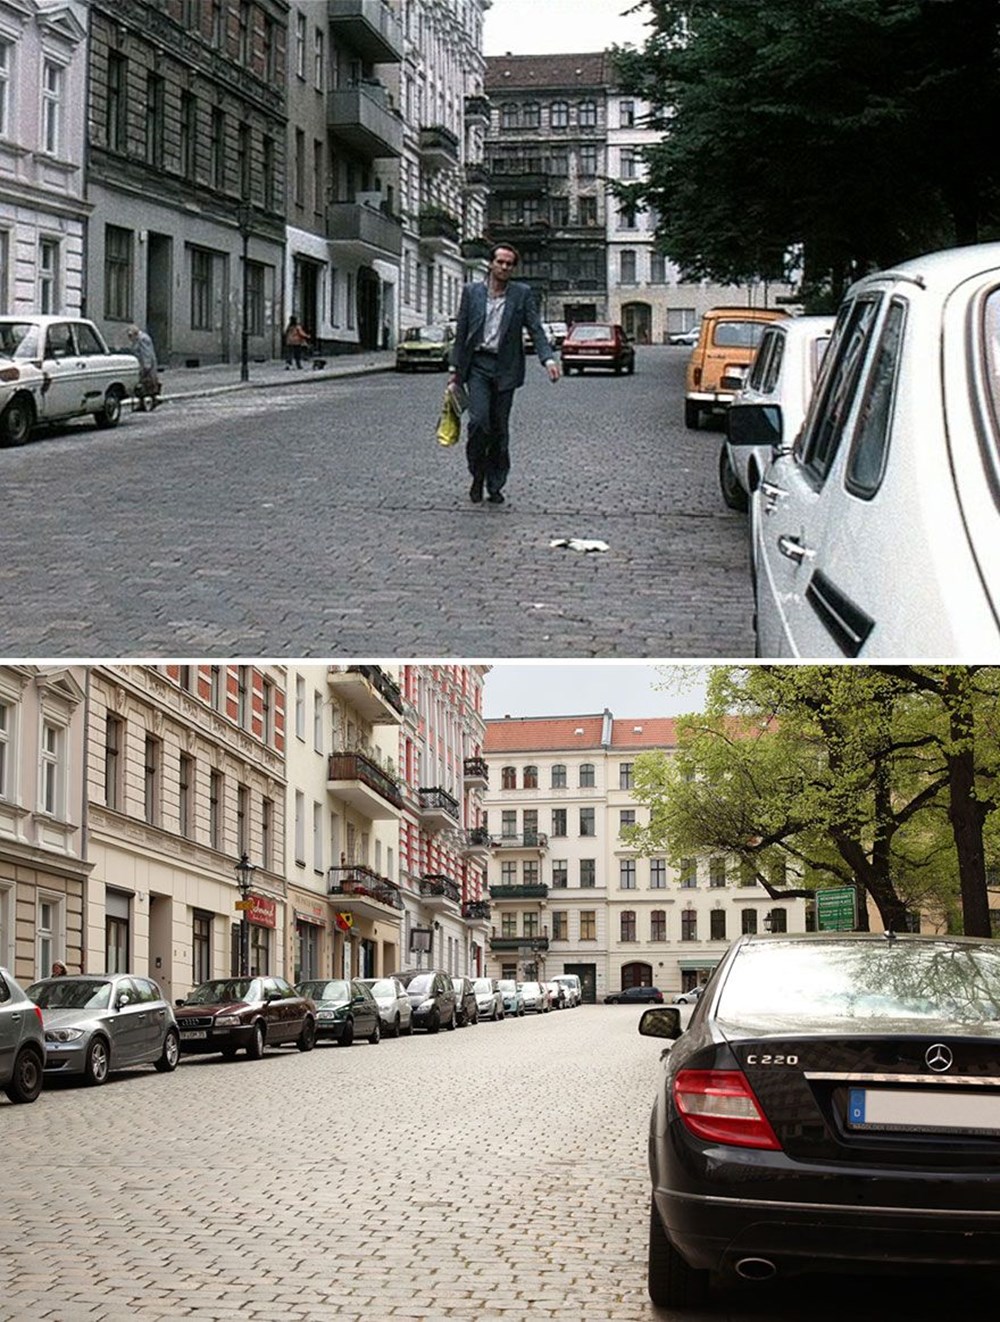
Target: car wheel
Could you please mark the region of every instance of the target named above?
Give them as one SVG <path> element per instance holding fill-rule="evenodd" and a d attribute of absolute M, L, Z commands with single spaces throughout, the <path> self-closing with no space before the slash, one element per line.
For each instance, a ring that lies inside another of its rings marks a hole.
<path fill-rule="evenodd" d="M 435 1034 L 439 1032 L 441 1024 L 440 1023 L 440 1014 L 436 1009 L 428 1022 L 427 1031 L 430 1033 Z"/>
<path fill-rule="evenodd" d="M 354 1026 L 353 1019 L 349 1018 L 345 1021 L 339 1041 L 339 1045 L 343 1047 L 349 1047 L 353 1044 L 354 1036 Z"/>
<path fill-rule="evenodd" d="M 401 1026 L 400 1017 L 397 1012 L 394 1021 L 392 1036 L 397 1039 L 401 1036 Z"/>
<path fill-rule="evenodd" d="M 316 1027 L 315 1022 L 310 1016 L 304 1020 L 303 1025 L 297 1040 L 297 1047 L 300 1052 L 307 1052 L 314 1049 L 316 1042 Z"/>
<path fill-rule="evenodd" d="M 651 1199 L 647 1280 L 649 1297 L 655 1306 L 670 1308 L 697 1308 L 703 1306 L 707 1297 L 709 1274 L 706 1270 L 692 1269 L 670 1242 L 663 1228 L 655 1203 Z"/>
<path fill-rule="evenodd" d="M 627 374 L 632 375 L 635 371 L 635 361 L 634 357 L 629 360 L 627 367 Z"/>
<path fill-rule="evenodd" d="M 731 462 L 727 446 L 723 444 L 720 451 L 719 462 L 719 478 L 720 488 L 726 505 L 731 509 L 741 512 L 746 512 L 748 508 L 748 496 L 739 481 Z"/>
<path fill-rule="evenodd" d="M 88 1085 L 101 1085 L 106 1081 L 109 1071 L 110 1058 L 107 1040 L 97 1037 L 92 1040 L 86 1054 L 84 1066 L 84 1078 Z"/>
<path fill-rule="evenodd" d="M 262 1023 L 258 1022 L 254 1025 L 252 1034 L 246 1048 L 246 1053 L 249 1058 L 257 1060 L 263 1057 L 265 1044 L 265 1031 Z"/>
<path fill-rule="evenodd" d="M 160 1072 L 171 1072 L 177 1068 L 180 1054 L 178 1033 L 173 1029 L 169 1029 L 165 1037 L 162 1051 L 160 1056 L 154 1063 L 156 1069 Z"/>
<path fill-rule="evenodd" d="M 451 1017 L 446 1026 L 449 1031 L 454 1031 L 457 1026 L 457 1011 L 453 1010 Z"/>
<path fill-rule="evenodd" d="M 379 1044 L 381 1037 L 381 1026 L 380 1021 L 376 1018 L 374 1029 L 368 1040 L 370 1044 L 375 1045 Z"/>
<path fill-rule="evenodd" d="M 43 1059 L 41 1053 L 33 1046 L 28 1045 L 23 1048 L 16 1059 L 10 1080 L 5 1089 L 6 1096 L 13 1103 L 30 1103 L 35 1101 L 41 1092 L 43 1084 Z"/>
<path fill-rule="evenodd" d="M 684 412 L 684 416 L 685 426 L 689 429 L 698 430 L 700 425 L 701 411 L 697 403 L 690 401 L 685 401 Z"/>
<path fill-rule="evenodd" d="M 523 1005 L 520 1005 L 517 1010 L 517 1017 L 523 1017 L 525 1013 L 525 1009 Z"/>
<path fill-rule="evenodd" d="M 616 376 L 620 376 L 622 372 L 622 364 L 619 360 L 614 363 L 614 373 Z"/>
<path fill-rule="evenodd" d="M 5 446 L 19 446 L 27 441 L 35 421 L 35 410 L 29 397 L 16 395 L 9 403 L 0 420 L 0 438 Z"/>
<path fill-rule="evenodd" d="M 95 416 L 96 425 L 101 428 L 112 428 L 118 425 L 122 412 L 122 395 L 118 387 L 111 387 L 106 393 L 101 409 Z"/>

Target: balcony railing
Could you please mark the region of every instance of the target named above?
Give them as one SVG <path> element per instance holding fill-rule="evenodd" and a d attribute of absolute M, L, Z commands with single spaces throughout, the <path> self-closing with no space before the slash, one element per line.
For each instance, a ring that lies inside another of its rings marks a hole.
<path fill-rule="evenodd" d="M 328 894 L 344 897 L 366 897 L 397 910 L 404 909 L 404 903 L 398 887 L 388 879 L 380 876 L 365 865 L 345 865 L 328 868 Z"/>
<path fill-rule="evenodd" d="M 342 38 L 371 63 L 396 63 L 400 61 L 404 47 L 404 36 L 401 24 L 384 0 L 328 0 L 327 18 L 338 41 Z"/>
<path fill-rule="evenodd" d="M 473 95 L 465 97 L 465 118 L 467 123 L 474 120 L 487 124 L 490 122 L 491 104 L 487 97 L 479 95 Z"/>
<path fill-rule="evenodd" d="M 403 240 L 402 222 L 396 217 L 384 211 L 362 203 L 352 202 L 338 202 L 327 205 L 327 238 L 342 243 L 353 243 L 363 250 L 397 257 L 402 254 Z"/>
<path fill-rule="evenodd" d="M 459 158 L 459 138 L 444 125 L 433 125 L 419 128 L 419 148 L 421 156 L 425 163 L 440 166 L 457 165 Z"/>
<path fill-rule="evenodd" d="M 489 777 L 488 765 L 485 759 L 481 757 L 464 758 L 463 769 L 463 774 L 465 782 L 478 782 L 484 786 L 488 785 Z"/>
<path fill-rule="evenodd" d="M 402 810 L 403 804 L 398 782 L 380 768 L 368 756 L 356 751 L 343 751 L 330 754 L 328 766 L 328 780 L 332 782 L 358 781 L 397 809 Z"/>
<path fill-rule="evenodd" d="M 331 665 L 328 670 L 328 682 L 336 689 L 368 720 L 374 724 L 387 723 L 387 719 L 397 718 L 401 720 L 403 715 L 403 702 L 400 687 L 378 665 Z"/>
<path fill-rule="evenodd" d="M 547 195 L 550 184 L 549 175 L 541 171 L 514 171 L 493 169 L 491 173 L 491 185 L 494 193 L 527 194 Z"/>
<path fill-rule="evenodd" d="M 465 171 L 465 182 L 468 187 L 476 187 L 489 188 L 491 181 L 491 174 L 488 168 L 481 164 L 467 164 Z"/>
<path fill-rule="evenodd" d="M 483 900 L 467 902 L 463 907 L 462 916 L 468 921 L 484 921 L 490 919 L 492 911 L 491 906 L 488 901 Z"/>
<path fill-rule="evenodd" d="M 439 787 L 419 787 L 418 792 L 420 810 L 421 814 L 434 818 L 444 815 L 452 819 L 452 823 L 458 820 L 460 811 L 458 801 L 451 795 Z"/>
<path fill-rule="evenodd" d="M 537 831 L 527 831 L 521 834 L 507 834 L 491 837 L 491 846 L 495 849 L 548 849 L 548 835 Z"/>
<path fill-rule="evenodd" d="M 533 951 L 547 951 L 549 947 L 549 938 L 545 936 L 504 936 L 498 937 L 492 936 L 489 943 L 491 950 L 496 952 L 503 951 L 513 951 L 523 949 L 529 949 Z"/>
<path fill-rule="evenodd" d="M 545 899 L 548 895 L 548 886 L 543 883 L 527 883 L 529 884 L 513 885 L 489 886 L 490 898 L 495 901 L 508 900 Z"/>
<path fill-rule="evenodd" d="M 327 120 L 331 133 L 364 156 L 374 158 L 402 156 L 403 146 L 403 121 L 397 111 L 391 107 L 387 89 L 375 80 L 363 80 L 355 86 L 335 89 L 327 94 Z"/>
<path fill-rule="evenodd" d="M 456 218 L 449 213 L 437 210 L 430 210 L 421 213 L 418 218 L 418 229 L 421 240 L 428 241 L 442 241 L 450 243 L 458 243 L 460 236 L 460 226 Z"/>
<path fill-rule="evenodd" d="M 465 260 L 488 260 L 493 247 L 490 241 L 481 237 L 462 241 L 461 246 L 461 254 Z"/>
<path fill-rule="evenodd" d="M 461 886 L 451 878 L 441 874 L 426 874 L 421 878 L 419 886 L 421 897 L 425 899 L 441 899 L 449 901 L 457 905 L 461 905 Z"/>

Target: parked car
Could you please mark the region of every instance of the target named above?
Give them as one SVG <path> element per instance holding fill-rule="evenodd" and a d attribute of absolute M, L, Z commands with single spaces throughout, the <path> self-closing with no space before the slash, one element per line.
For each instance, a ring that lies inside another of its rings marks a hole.
<path fill-rule="evenodd" d="M 439 970 L 405 970 L 394 974 L 404 986 L 411 1003 L 414 1027 L 424 1029 L 431 1033 L 437 1033 L 442 1026 L 452 1031 L 456 1026 L 456 994 L 450 976 Z"/>
<path fill-rule="evenodd" d="M 364 1038 L 371 1044 L 379 1044 L 381 1036 L 381 1023 L 379 1007 L 370 988 L 359 979 L 332 979 L 303 980 L 294 986 L 297 994 L 315 1004 L 316 1040 L 330 1039 L 347 1048 L 358 1038 Z"/>
<path fill-rule="evenodd" d="M 91 1085 L 103 1084 L 111 1072 L 142 1064 L 153 1064 L 159 1072 L 172 1072 L 179 1062 L 179 1029 L 173 1012 L 157 984 L 148 978 L 133 975 L 115 974 L 111 975 L 66 975 L 39 980 L 28 987 L 25 994 L 42 1010 L 45 1038 L 45 1073 L 51 1075 L 80 1075 Z"/>
<path fill-rule="evenodd" d="M 1000 641 L 1000 326 L 1000 243 L 936 253 L 863 278 L 847 292 L 802 431 L 792 449 L 781 452 L 767 469 L 754 499 L 757 652 L 763 657 L 977 659 L 996 654 Z M 756 412 L 762 426 L 774 431 L 773 410 L 763 404 Z"/>
<path fill-rule="evenodd" d="M 579 975 L 563 973 L 555 976 L 554 980 L 564 986 L 568 993 L 568 1004 L 571 1008 L 582 1004 L 582 987 Z"/>
<path fill-rule="evenodd" d="M 181 1038 L 181 1051 L 197 1053 L 219 1053 L 228 1059 L 234 1058 L 238 1050 L 244 1049 L 249 1058 L 260 1059 L 266 1046 L 294 1045 L 304 1052 L 313 1049 L 316 1039 L 316 1010 L 313 1001 L 299 994 L 285 979 L 274 976 L 214 978 L 201 984 L 177 1003 L 176 1016 Z"/>
<path fill-rule="evenodd" d="M 455 990 L 456 1000 L 456 1024 L 459 1027 L 478 1023 L 478 1003 L 476 994 L 472 981 L 467 977 L 453 977 L 452 982 Z"/>
<path fill-rule="evenodd" d="M 1000 946 L 988 939 L 842 933 L 741 937 L 725 952 L 713 978 L 713 995 L 701 1001 L 683 1033 L 677 1007 L 650 1007 L 639 1020 L 640 1034 L 674 1041 L 664 1060 L 648 1134 L 652 1186 L 647 1286 L 654 1305 L 697 1310 L 713 1277 L 763 1278 L 809 1272 L 995 1270 L 997 1146 L 1000 1133 Z"/>
<path fill-rule="evenodd" d="M 700 336 L 700 326 L 695 326 L 681 332 L 670 334 L 667 338 L 670 345 L 692 347 L 697 344 Z"/>
<path fill-rule="evenodd" d="M 398 979 L 393 977 L 359 979 L 371 992 L 378 1006 L 382 1028 L 382 1032 L 394 1037 L 411 1034 L 413 1028 L 411 1003 L 405 989 Z"/>
<path fill-rule="evenodd" d="M 0 967 L 0 1086 L 12 1103 L 33 1103 L 42 1091 L 46 1048 L 42 1010 L 27 995 L 6 968 Z"/>
<path fill-rule="evenodd" d="M 27 440 L 38 416 L 46 381 L 45 373 L 35 362 L 27 360 L 15 361 L 12 356 L 4 355 L 0 357 L 0 445 L 11 446 L 20 444 Z"/>
<path fill-rule="evenodd" d="M 621 325 L 605 323 L 577 323 L 571 327 L 561 347 L 561 360 L 563 373 L 568 376 L 574 369 L 581 375 L 585 369 L 596 368 L 612 369 L 617 376 L 623 372 L 633 374 L 635 367 L 635 349 Z"/>
<path fill-rule="evenodd" d="M 511 1014 L 517 1016 L 524 1016 L 524 1003 L 521 986 L 513 980 L 505 979 L 499 979 L 498 986 L 502 995 L 505 1014 Z"/>
<path fill-rule="evenodd" d="M 703 315 L 698 338 L 687 364 L 685 390 L 685 426 L 696 430 L 705 415 L 721 415 L 730 404 L 735 393 L 742 387 L 747 371 L 767 324 L 788 314 L 774 309 L 723 306 L 710 309 Z"/>
<path fill-rule="evenodd" d="M 549 1001 L 548 994 L 540 983 L 536 981 L 527 981 L 520 984 L 520 989 L 524 1012 L 530 1011 L 538 1013 L 547 1013 L 549 1008 Z"/>
<path fill-rule="evenodd" d="M 604 999 L 604 1004 L 636 1004 L 663 1003 L 664 999 L 662 991 L 658 987 L 648 986 L 634 986 L 606 995 Z"/>
<path fill-rule="evenodd" d="M 557 349 L 561 347 L 568 333 L 568 327 L 566 321 L 555 321 L 543 323 L 547 337 L 551 346 Z"/>
<path fill-rule="evenodd" d="M 395 367 L 397 371 L 410 371 L 426 368 L 443 371 L 448 370 L 450 353 L 454 337 L 452 329 L 446 325 L 429 325 L 407 329 L 397 346 Z"/>
<path fill-rule="evenodd" d="M 139 379 L 139 362 L 133 354 L 110 349 L 94 322 L 80 318 L 44 315 L 0 315 L 0 359 L 10 358 L 19 372 L 22 364 L 32 364 L 44 377 L 42 389 L 34 390 L 34 373 L 24 379 L 32 387 L 16 394 L 6 406 L 2 430 L 7 444 L 22 444 L 36 426 L 91 415 L 99 427 L 115 427 L 119 422 L 124 401 L 134 393 Z"/>
<path fill-rule="evenodd" d="M 758 487 L 762 473 L 772 459 L 774 446 L 791 445 L 801 428 L 817 375 L 832 334 L 835 318 L 824 316 L 804 316 L 777 320 L 766 326 L 744 386 L 735 395 L 726 416 L 727 435 L 720 452 L 719 477 L 723 498 L 730 508 L 746 512 L 750 496 Z M 772 404 L 780 408 L 781 429 L 770 445 L 741 443 L 740 426 L 743 407 L 753 404 Z"/>
<path fill-rule="evenodd" d="M 703 994 L 704 988 L 704 984 L 700 984 L 681 992 L 674 997 L 674 1004 L 693 1004 L 697 1002 Z"/>
<path fill-rule="evenodd" d="M 481 977 L 473 980 L 473 986 L 477 1001 L 479 1019 L 502 1020 L 505 1015 L 503 999 L 503 995 L 496 980 L 486 977 Z"/>
<path fill-rule="evenodd" d="M 550 980 L 543 984 L 549 995 L 549 1003 L 551 1008 L 558 1009 L 566 1008 L 569 1003 L 569 993 L 567 988 L 562 984 L 554 980 Z"/>

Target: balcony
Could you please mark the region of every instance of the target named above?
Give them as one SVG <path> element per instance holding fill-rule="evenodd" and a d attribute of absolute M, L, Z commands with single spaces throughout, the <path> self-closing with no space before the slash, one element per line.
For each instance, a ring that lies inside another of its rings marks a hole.
<path fill-rule="evenodd" d="M 483 788 L 488 788 L 489 780 L 489 774 L 488 765 L 485 759 L 481 757 L 464 758 L 463 769 L 463 778 L 466 785 L 470 787 Z"/>
<path fill-rule="evenodd" d="M 350 47 L 370 63 L 400 63 L 403 54 L 404 39 L 402 26 L 384 0 L 328 0 L 327 19 L 334 39 Z"/>
<path fill-rule="evenodd" d="M 521 834 L 511 834 L 491 837 L 491 847 L 495 850 L 522 850 L 543 851 L 548 849 L 548 835 L 537 831 L 528 831 Z"/>
<path fill-rule="evenodd" d="M 467 922 L 486 922 L 490 920 L 492 911 L 489 902 L 484 900 L 468 902 L 463 906 L 462 915 Z"/>
<path fill-rule="evenodd" d="M 364 262 L 375 258 L 400 257 L 403 249 L 403 227 L 398 218 L 365 203 L 351 202 L 340 202 L 327 205 L 326 237 L 342 246 L 344 256 L 352 256 Z"/>
<path fill-rule="evenodd" d="M 547 898 L 549 889 L 546 883 L 528 883 L 530 884 L 489 886 L 491 900 L 498 901 L 543 900 Z"/>
<path fill-rule="evenodd" d="M 479 123 L 486 126 L 490 124 L 491 110 L 491 103 L 487 97 L 480 95 L 474 95 L 465 97 L 464 110 L 466 123 Z"/>
<path fill-rule="evenodd" d="M 443 125 L 433 125 L 419 128 L 419 150 L 422 162 L 426 166 L 437 168 L 457 167 L 459 163 L 459 140 L 456 134 Z"/>
<path fill-rule="evenodd" d="M 439 787 L 430 788 L 422 787 L 418 789 L 419 801 L 419 813 L 421 825 L 430 830 L 437 830 L 456 826 L 459 821 L 459 805 L 456 799 Z"/>
<path fill-rule="evenodd" d="M 434 911 L 453 912 L 455 907 L 461 906 L 461 887 L 453 879 L 442 874 L 426 874 L 421 879 L 419 885 L 421 899 L 427 908 Z"/>
<path fill-rule="evenodd" d="M 364 80 L 356 86 L 332 91 L 327 95 L 327 120 L 330 133 L 353 150 L 368 158 L 400 157 L 403 149 L 403 123 L 398 113 L 390 107 L 387 90 L 375 80 Z"/>
<path fill-rule="evenodd" d="M 328 682 L 332 690 L 341 697 L 368 722 L 374 725 L 383 724 L 401 724 L 403 717 L 403 705 L 400 687 L 377 665 L 331 665 L 328 669 Z"/>
<path fill-rule="evenodd" d="M 476 827 L 468 830 L 464 833 L 464 839 L 460 849 L 464 857 L 477 858 L 485 861 L 489 858 L 491 850 L 491 839 L 487 827 Z"/>
<path fill-rule="evenodd" d="M 490 180 L 493 194 L 535 195 L 541 197 L 547 196 L 550 182 L 549 177 L 546 173 L 538 171 L 511 172 L 493 170 Z"/>
<path fill-rule="evenodd" d="M 492 952 L 534 951 L 547 951 L 549 947 L 549 940 L 547 936 L 503 936 L 499 937 L 491 936 L 489 944 Z"/>
<path fill-rule="evenodd" d="M 418 220 L 418 230 L 422 247 L 438 251 L 446 250 L 459 243 L 460 235 L 460 226 L 456 218 L 449 213 L 442 210 L 427 210 L 420 214 Z"/>
<path fill-rule="evenodd" d="M 396 819 L 401 815 L 403 805 L 399 785 L 395 778 L 380 768 L 372 758 L 363 753 L 355 751 L 332 752 L 328 765 L 328 791 L 357 810 L 361 814 L 371 820 L 385 820 Z"/>
<path fill-rule="evenodd" d="M 366 918 L 393 917 L 393 911 L 403 911 L 404 903 L 398 887 L 386 878 L 380 876 L 365 865 L 346 865 L 328 868 L 328 895 L 335 898 L 340 909 Z"/>
<path fill-rule="evenodd" d="M 488 261 L 492 250 L 492 244 L 490 240 L 483 238 L 475 238 L 462 241 L 460 246 L 462 257 L 467 261 Z"/>

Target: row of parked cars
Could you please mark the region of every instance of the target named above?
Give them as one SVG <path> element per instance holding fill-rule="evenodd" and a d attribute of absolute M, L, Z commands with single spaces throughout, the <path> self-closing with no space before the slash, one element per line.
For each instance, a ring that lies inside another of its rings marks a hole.
<path fill-rule="evenodd" d="M 543 324 L 551 346 L 560 351 L 563 374 L 568 375 L 575 371 L 579 374 L 591 369 L 607 369 L 618 375 L 635 373 L 635 347 L 621 325 L 612 323 L 578 323 L 569 328 L 563 321 Z M 427 369 L 443 371 L 448 369 L 455 331 L 451 325 L 443 324 L 411 328 L 405 332 L 396 349 L 396 371 L 405 372 Z M 533 347 L 529 336 L 525 330 L 525 348 Z"/>
<path fill-rule="evenodd" d="M 850 287 L 836 317 L 791 317 L 777 309 L 715 309 L 706 315 L 687 370 L 685 421 L 696 428 L 708 412 L 726 416 L 726 438 L 718 463 L 725 503 L 748 512 L 759 657 L 876 658 L 904 656 L 962 660 L 993 653 L 1000 643 L 1000 242 L 938 252 L 865 277 Z"/>
<path fill-rule="evenodd" d="M 547 983 L 514 983 L 487 978 L 453 977 L 439 970 L 405 970 L 384 977 L 311 979 L 292 985 L 280 976 L 227 977 L 205 981 L 172 1007 L 152 979 L 129 974 L 55 976 L 39 980 L 23 990 L 8 971 L 0 968 L 0 1086 L 12 1102 L 33 1102 L 41 1092 L 44 1076 L 81 1076 L 88 1084 L 102 1085 L 112 1071 L 146 1063 L 167 1074 L 176 1068 L 182 1053 L 217 1054 L 231 1060 L 241 1051 L 258 1060 L 268 1046 L 294 1046 L 304 1053 L 325 1039 L 346 1047 L 359 1040 L 378 1045 L 384 1033 L 397 1038 L 419 1028 L 431 1033 L 515 1015 L 581 1003 L 580 979 L 568 974 Z"/>

